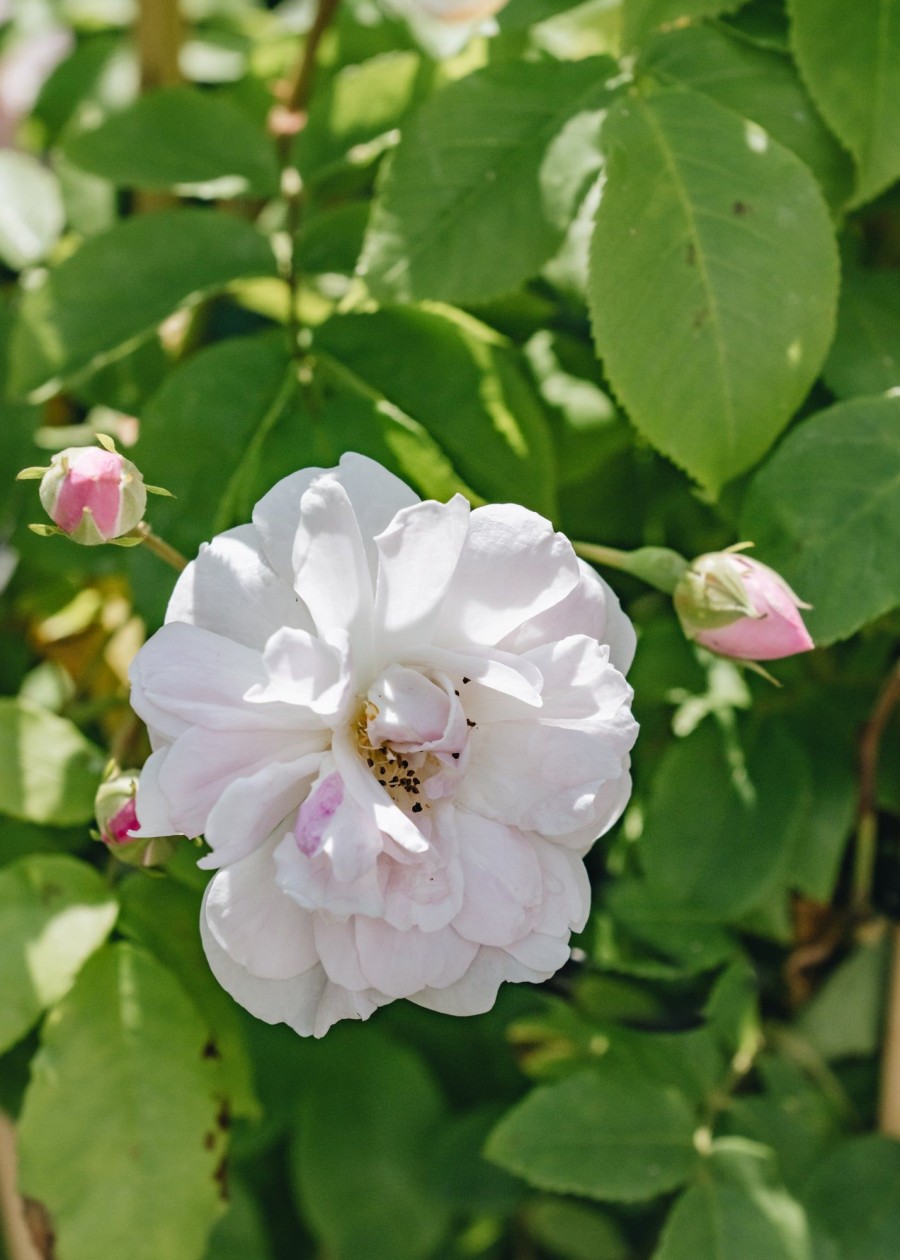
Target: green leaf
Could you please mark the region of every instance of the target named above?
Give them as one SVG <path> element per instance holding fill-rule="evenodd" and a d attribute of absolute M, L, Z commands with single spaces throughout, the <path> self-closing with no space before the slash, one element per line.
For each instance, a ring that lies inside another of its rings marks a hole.
<path fill-rule="evenodd" d="M 774 139 L 795 153 L 815 174 L 829 203 L 839 207 L 849 196 L 853 181 L 853 167 L 850 158 L 825 126 L 789 58 L 772 50 L 758 47 L 718 26 L 702 25 L 676 30 L 652 40 L 640 57 L 639 70 L 670 86 L 681 85 L 704 93 L 722 105 L 763 127 Z"/>
<path fill-rule="evenodd" d="M 27 822 L 64 827 L 87 822 L 94 817 L 94 798 L 103 768 L 104 758 L 100 750 L 83 736 L 73 723 L 23 699 L 1 698 L 0 703 L 0 811 Z"/>
<path fill-rule="evenodd" d="M 886 935 L 878 940 L 860 942 L 849 955 L 833 970 L 815 996 L 801 1011 L 796 1026 L 825 1059 L 871 1056 L 877 1053 L 883 1035 L 886 986 L 890 967 L 890 940 Z"/>
<path fill-rule="evenodd" d="M 270 197 L 278 192 L 279 178 L 274 146 L 261 127 L 257 127 L 243 110 L 219 96 L 187 86 L 165 87 L 141 97 L 129 107 L 106 118 L 97 128 L 71 136 L 63 145 L 63 152 L 72 163 L 121 187 L 158 189 L 179 188 L 182 192 L 211 197 L 248 196 Z"/>
<path fill-rule="evenodd" d="M 900 604 L 900 397 L 875 397 L 843 402 L 815 415 L 793 431 L 751 482 L 741 521 L 740 536 L 756 541 L 759 558 L 778 570 L 798 593 L 814 606 L 804 617 L 816 642 L 826 644 L 845 637 Z"/>
<path fill-rule="evenodd" d="M 593 238 L 589 294 L 597 346 L 612 383 L 642 435 L 712 492 L 762 457 L 806 393 L 821 366 L 831 338 L 837 295 L 837 254 L 827 209 L 814 178 L 799 160 L 759 128 L 697 93 L 669 88 L 644 99 L 632 96 L 613 107 L 602 132 L 609 170 Z"/>
<path fill-rule="evenodd" d="M 661 895 L 644 881 L 620 879 L 610 885 L 603 905 L 611 920 L 597 935 L 595 954 L 601 965 L 633 974 L 657 978 L 695 974 L 718 967 L 734 953 L 734 940 L 727 932 L 693 909 Z"/>
<path fill-rule="evenodd" d="M 552 517 L 555 507 L 552 442 L 545 414 L 528 379 L 520 355 L 505 339 L 471 318 L 449 308 L 431 307 L 424 309 L 395 308 L 368 315 L 352 315 L 332 319 L 315 332 L 314 349 L 323 350 L 391 404 L 422 426 L 447 454 L 463 479 L 485 498 L 503 501 L 512 499 Z"/>
<path fill-rule="evenodd" d="M 802 1208 L 778 1183 L 768 1165 L 766 1148 L 734 1140 L 729 1157 L 724 1157 L 730 1143 L 727 1139 L 718 1144 L 723 1157 L 713 1163 L 713 1168 L 681 1196 L 670 1215 L 653 1260 L 767 1260 L 812 1260 L 807 1222 Z"/>
<path fill-rule="evenodd" d="M 623 0 L 623 29 L 622 42 L 624 50 L 629 51 L 636 45 L 641 43 L 654 31 L 660 28 L 683 24 L 687 20 L 712 17 L 734 12 L 747 0 Z"/>
<path fill-rule="evenodd" d="M 842 697 L 823 697 L 791 723 L 791 731 L 803 743 L 812 775 L 812 796 L 791 860 L 792 886 L 814 900 L 828 902 L 833 894 L 846 844 L 851 832 L 858 803 L 856 725 L 849 720 Z"/>
<path fill-rule="evenodd" d="M 98 874 L 84 863 L 62 855 L 29 856 L 0 870 L 0 936 L 4 942 L 0 957 L 0 1053 L 4 1052 L 25 1034 L 43 1011 L 66 994 L 85 961 L 105 941 L 116 919 L 118 907 Z"/>
<path fill-rule="evenodd" d="M 208 1031 L 207 1054 L 216 1064 L 220 1079 L 217 1092 L 224 1097 L 231 1114 L 256 1118 L 260 1111 L 254 1090 L 251 1067 L 244 1042 L 237 1006 L 211 973 L 200 941 L 199 926 L 201 895 L 170 879 L 156 878 L 137 873 L 122 884 L 120 896 L 122 909 L 118 927 L 122 934 L 145 948 L 178 977 L 203 1019 Z"/>
<path fill-rule="evenodd" d="M 542 1189 L 604 1200 L 643 1201 L 676 1188 L 689 1177 L 697 1159 L 692 1139 L 696 1125 L 693 1112 L 680 1093 L 619 1065 L 603 1065 L 533 1091 L 504 1117 L 487 1142 L 486 1156 Z"/>
<path fill-rule="evenodd" d="M 557 248 L 588 184 L 600 168 L 597 136 L 602 112 L 613 98 L 605 83 L 616 71 L 615 63 L 605 58 L 589 58 L 579 62 L 502 62 L 467 76 L 430 97 L 406 128 L 375 203 L 360 269 L 372 294 L 381 302 L 434 298 L 452 302 L 484 300 L 510 291 L 537 273 Z"/>
<path fill-rule="evenodd" d="M 823 371 L 826 384 L 840 399 L 884 392 L 900 385 L 900 285 L 896 271 L 867 271 L 857 266 L 845 266 L 843 273 L 837 327 L 834 341 Z"/>
<path fill-rule="evenodd" d="M 0 259 L 14 270 L 19 270 L 43 260 L 57 242 L 65 223 L 65 213 L 56 176 L 34 157 L 11 149 L 1 149 L 0 154 Z"/>
<path fill-rule="evenodd" d="M 900 1143 L 880 1134 L 852 1138 L 838 1146 L 817 1165 L 805 1189 L 804 1199 L 814 1228 L 836 1244 L 836 1251 L 816 1251 L 816 1260 L 830 1260 L 832 1255 L 838 1260 L 885 1260 L 895 1254 L 900 1227 Z"/>
<path fill-rule="evenodd" d="M 241 1181 L 237 1181 L 229 1175 L 227 1211 L 213 1228 L 203 1260 L 272 1260 L 273 1255 L 269 1240 L 264 1216 L 255 1199 Z"/>
<path fill-rule="evenodd" d="M 148 483 L 163 485 L 176 496 L 174 500 L 158 499 L 152 504 L 153 527 L 176 546 L 191 553 L 217 530 L 233 525 L 240 516 L 235 507 L 243 465 L 253 459 L 248 452 L 255 434 L 278 417 L 272 412 L 288 388 L 290 363 L 285 335 L 280 331 L 227 340 L 202 350 L 171 372 L 143 410 L 140 437 L 133 454 Z M 203 458 L 191 458 L 183 446 L 186 434 L 196 434 Z M 304 466 L 299 452 L 296 467 Z M 208 475 L 211 467 L 216 468 L 216 477 Z"/>
<path fill-rule="evenodd" d="M 172 975 L 148 954 L 124 942 L 101 951 L 82 972 L 73 989 L 48 1019 L 19 1124 L 20 1182 L 23 1193 L 40 1201 L 50 1214 L 59 1254 L 69 1260 L 96 1260 L 100 1256 L 127 1256 L 132 1260 L 199 1260 L 208 1232 L 221 1209 L 216 1171 L 222 1157 L 222 1135 L 218 1125 L 212 1065 L 202 1054 L 207 1034 L 192 1004 Z"/>
<path fill-rule="evenodd" d="M 809 770 L 802 749 L 778 726 L 760 732 L 746 752 L 746 770 L 732 765 L 718 725 L 707 718 L 690 736 L 672 742 L 657 771 L 648 805 L 641 845 L 647 876 L 657 895 L 717 922 L 736 921 L 775 889 L 786 873 L 810 794 Z"/>
<path fill-rule="evenodd" d="M 57 391 L 60 381 L 75 377 L 126 351 L 187 300 L 224 287 L 238 278 L 274 275 L 275 260 L 267 240 L 247 222 L 228 215 L 196 209 L 178 209 L 132 218 L 85 242 L 77 252 L 50 272 L 44 283 L 23 295 L 10 350 L 10 393 L 45 397 Z"/>
<path fill-rule="evenodd" d="M 553 1256 L 565 1260 L 628 1260 L 632 1253 L 619 1228 L 613 1219 L 589 1205 L 561 1198 L 542 1197 L 526 1208 L 524 1217 L 529 1234 Z"/>
<path fill-rule="evenodd" d="M 850 7 L 842 0 L 790 0 L 793 50 L 805 82 L 829 126 L 850 151 L 857 163 L 857 181 L 854 199 L 858 205 L 872 199 L 900 177 L 900 0 L 859 0 Z"/>
<path fill-rule="evenodd" d="M 422 1061 L 414 1053 L 368 1028 L 332 1029 L 325 1052 L 312 1063 L 292 1156 L 294 1180 L 306 1220 L 335 1260 L 425 1260 L 439 1242 L 449 1222 L 449 1212 L 425 1186 L 429 1134 L 442 1113 L 442 1100 Z"/>

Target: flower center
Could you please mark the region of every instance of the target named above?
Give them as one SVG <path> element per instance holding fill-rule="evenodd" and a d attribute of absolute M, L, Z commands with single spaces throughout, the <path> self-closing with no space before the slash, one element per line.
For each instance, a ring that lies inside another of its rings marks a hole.
<path fill-rule="evenodd" d="M 452 795 L 455 791 L 467 760 L 470 726 L 452 681 L 438 671 L 422 671 L 399 665 L 392 665 L 386 669 L 372 685 L 354 723 L 357 746 L 369 769 L 397 804 L 415 814 L 423 813 L 431 801 Z"/>

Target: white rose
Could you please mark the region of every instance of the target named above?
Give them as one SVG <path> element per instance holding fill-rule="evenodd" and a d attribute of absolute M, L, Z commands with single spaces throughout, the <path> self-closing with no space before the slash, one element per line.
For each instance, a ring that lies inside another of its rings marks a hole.
<path fill-rule="evenodd" d="M 200 928 L 210 965 L 222 985 L 255 1016 L 319 1036 L 340 1018 L 363 1018 L 396 997 L 457 1015 L 489 1010 L 501 982 L 545 980 L 567 961 L 569 936 L 586 922 L 590 892 L 582 857 L 597 836 L 618 818 L 630 794 L 629 751 L 637 734 L 624 673 L 633 655 L 634 633 L 612 593 L 544 518 L 513 504 L 472 509 L 464 499 L 420 502 L 409 488 L 370 459 L 347 454 L 337 470 L 304 469 L 278 483 L 256 506 L 252 523 L 217 536 L 178 579 L 165 625 L 138 654 L 132 669 L 132 705 L 149 726 L 154 750 L 141 775 L 137 803 L 142 835 L 203 834 L 212 851 L 200 864 L 215 869 L 204 903 Z"/>

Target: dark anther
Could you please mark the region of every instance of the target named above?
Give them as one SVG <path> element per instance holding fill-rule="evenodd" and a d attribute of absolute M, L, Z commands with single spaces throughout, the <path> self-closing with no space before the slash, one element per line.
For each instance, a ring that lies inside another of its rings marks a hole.
<path fill-rule="evenodd" d="M 421 812 L 423 807 L 420 802 L 415 802 L 412 807 L 412 812 L 416 813 Z"/>
<path fill-rule="evenodd" d="M 473 720 L 467 719 L 466 718 L 466 723 L 468 727 L 473 728 L 477 725 L 476 724 Z"/>
<path fill-rule="evenodd" d="M 459 697 L 460 696 L 460 692 L 458 690 L 454 690 L 454 692 L 455 696 Z"/>
<path fill-rule="evenodd" d="M 462 681 L 463 684 L 467 684 L 471 681 L 470 678 L 463 676 Z"/>
<path fill-rule="evenodd" d="M 459 759 L 460 755 L 460 753 L 459 752 L 455 752 L 451 754 L 451 755 L 453 759 Z"/>
<path fill-rule="evenodd" d="M 367 763 L 368 767 L 372 768 L 374 765 L 374 760 L 371 758 L 367 758 Z"/>

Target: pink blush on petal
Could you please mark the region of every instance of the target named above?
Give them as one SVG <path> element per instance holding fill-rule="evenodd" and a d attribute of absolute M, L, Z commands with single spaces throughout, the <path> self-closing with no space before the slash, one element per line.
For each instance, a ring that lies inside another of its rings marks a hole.
<path fill-rule="evenodd" d="M 73 533 L 82 520 L 84 509 L 89 509 L 101 534 L 111 536 L 116 533 L 121 501 L 121 457 L 114 453 L 99 449 L 88 448 L 80 454 L 63 480 L 53 514 L 55 522 L 64 532 Z"/>
<path fill-rule="evenodd" d="M 136 812 L 135 801 L 131 799 L 112 817 L 107 825 L 108 833 L 108 838 L 112 843 L 119 844 L 131 843 L 135 838 L 130 832 L 139 828 L 139 823 Z"/>
<path fill-rule="evenodd" d="M 339 773 L 333 773 L 321 781 L 313 790 L 300 807 L 294 831 L 295 839 L 300 852 L 307 856 L 314 856 L 321 848 L 323 836 L 329 822 L 342 803 L 344 794 L 342 781 Z"/>

